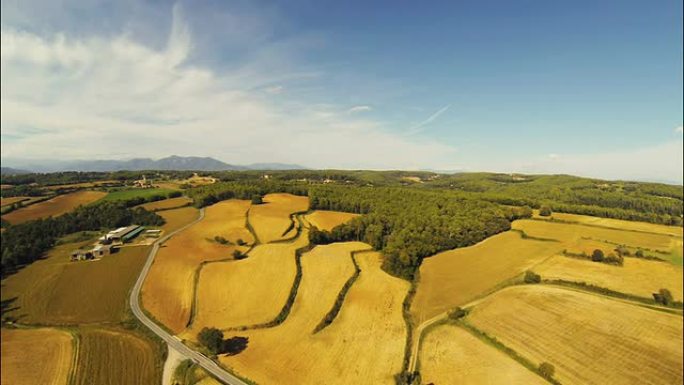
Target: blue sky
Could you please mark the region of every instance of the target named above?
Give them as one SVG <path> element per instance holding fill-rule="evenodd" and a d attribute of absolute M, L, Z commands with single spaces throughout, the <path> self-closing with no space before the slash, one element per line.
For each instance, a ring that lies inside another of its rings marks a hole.
<path fill-rule="evenodd" d="M 290 162 L 317 168 L 329 167 L 389 169 L 393 168 L 576 174 L 598 177 L 682 181 L 682 1 L 469 1 L 423 2 L 290 1 L 277 3 L 254 1 L 90 1 L 2 0 L 2 163 L 33 158 L 59 159 L 158 157 L 174 154 L 212 156 L 231 163 Z"/>

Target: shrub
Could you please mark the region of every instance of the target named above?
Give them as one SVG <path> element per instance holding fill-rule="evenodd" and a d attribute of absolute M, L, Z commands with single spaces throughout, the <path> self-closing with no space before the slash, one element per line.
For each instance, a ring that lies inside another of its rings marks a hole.
<path fill-rule="evenodd" d="M 528 270 L 529 271 L 525 271 L 524 282 L 528 284 L 540 283 L 541 281 L 541 277 L 540 275 Z"/>
<path fill-rule="evenodd" d="M 552 215 L 552 210 L 547 206 L 543 206 L 540 208 L 539 215 L 541 216 L 548 217 Z"/>
<path fill-rule="evenodd" d="M 456 307 L 448 312 L 448 317 L 453 320 L 456 320 L 464 317 L 468 314 L 466 310 L 461 308 L 462 307 Z"/>
<path fill-rule="evenodd" d="M 618 246 L 615 250 L 616 253 L 620 256 L 630 256 L 631 254 L 629 250 L 624 246 Z"/>
<path fill-rule="evenodd" d="M 538 373 L 543 377 L 547 379 L 552 379 L 555 373 L 555 366 L 547 362 L 543 362 L 539 365 L 538 369 Z"/>
<path fill-rule="evenodd" d="M 659 303 L 664 305 L 667 306 L 671 305 L 674 301 L 671 292 L 667 289 L 660 289 L 658 293 L 654 293 L 653 296 L 656 303 Z"/>
<path fill-rule="evenodd" d="M 210 351 L 214 354 L 220 353 L 223 347 L 223 332 L 216 328 L 212 328 L 204 327 L 198 334 L 198 341 Z"/>
<path fill-rule="evenodd" d="M 235 260 L 241 260 L 247 258 L 247 254 L 243 253 L 242 252 L 238 250 L 234 250 L 232 255 Z"/>
<path fill-rule="evenodd" d="M 167 194 L 168 198 L 174 198 L 182 196 L 182 192 L 178 191 L 172 191 Z"/>
<path fill-rule="evenodd" d="M 261 195 L 253 195 L 251 199 L 251 203 L 255 205 L 258 205 L 263 203 L 263 199 Z"/>
<path fill-rule="evenodd" d="M 239 238 L 236 242 L 238 246 L 243 246 L 247 244 L 242 238 Z"/>
<path fill-rule="evenodd" d="M 608 264 L 612 264 L 622 266 L 624 262 L 624 258 L 620 255 L 619 254 L 617 255 L 613 253 L 609 253 L 604 259 L 603 262 Z"/>
<path fill-rule="evenodd" d="M 603 262 L 603 261 L 605 257 L 603 251 L 599 249 L 595 249 L 592 254 L 592 261 L 597 262 Z"/>
<path fill-rule="evenodd" d="M 231 244 L 231 242 L 225 238 L 217 235 L 217 236 L 214 237 L 214 240 L 218 243 L 222 244 L 223 245 L 227 245 Z"/>
<path fill-rule="evenodd" d="M 639 249 L 635 252 L 635 256 L 638 258 L 643 258 L 644 256 L 644 254 L 643 250 Z"/>

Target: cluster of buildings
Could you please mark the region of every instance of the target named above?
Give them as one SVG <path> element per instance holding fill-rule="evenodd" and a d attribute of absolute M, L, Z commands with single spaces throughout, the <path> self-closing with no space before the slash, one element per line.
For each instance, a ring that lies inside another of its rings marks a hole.
<path fill-rule="evenodd" d="M 100 258 L 116 251 L 116 246 L 119 246 L 137 236 L 144 230 L 144 226 L 134 225 L 123 227 L 111 231 L 99 238 L 98 243 L 91 249 L 85 250 L 79 249 L 72 252 L 71 257 L 72 261 L 88 260 Z"/>

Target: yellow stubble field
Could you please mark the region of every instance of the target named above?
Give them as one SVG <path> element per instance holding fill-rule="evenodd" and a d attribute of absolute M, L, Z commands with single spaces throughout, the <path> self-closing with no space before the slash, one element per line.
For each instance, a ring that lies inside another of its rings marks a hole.
<path fill-rule="evenodd" d="M 93 202 L 107 195 L 107 192 L 83 190 L 67 194 L 57 196 L 54 198 L 25 207 L 19 209 L 2 216 L 3 219 L 12 224 L 17 224 L 31 220 L 53 216 L 57 216 L 71 211 L 81 205 L 85 205 Z"/>
<path fill-rule="evenodd" d="M 190 226 L 164 243 L 157 254 L 142 289 L 142 301 L 144 306 L 154 317 L 176 333 L 181 332 L 186 326 L 189 320 L 194 293 L 195 273 L 202 262 L 228 259 L 232 259 L 232 253 L 237 248 L 243 251 L 247 248 L 233 245 L 222 245 L 214 241 L 214 236 L 222 236 L 231 241 L 241 238 L 251 242 L 249 231 L 244 227 L 246 212 L 249 206 L 249 201 L 235 200 L 226 200 L 206 208 L 204 219 Z"/>
<path fill-rule="evenodd" d="M 189 198 L 184 196 L 172 198 L 143 204 L 139 206 L 149 211 L 166 210 L 171 208 L 175 208 L 190 204 L 193 200 Z"/>
<path fill-rule="evenodd" d="M 448 324 L 438 326 L 428 332 L 421 344 L 420 359 L 420 370 L 422 383 L 429 384 L 467 384 L 478 385 L 482 384 L 497 385 L 519 384 L 540 385 L 548 384 L 545 380 L 533 373 L 499 350 L 475 337 L 463 328 Z"/>
<path fill-rule="evenodd" d="M 50 328 L 28 329 L 11 329 L 1 328 L 1 380 L 2 384 L 23 385 L 66 385 L 73 358 L 73 348 L 72 337 L 69 333 L 59 330 Z"/>
<path fill-rule="evenodd" d="M 599 217 L 573 214 L 563 213 L 554 213 L 549 217 L 543 217 L 538 215 L 538 210 L 534 210 L 534 218 L 547 220 L 552 219 L 604 227 L 620 229 L 664 234 L 682 237 L 684 232 L 682 227 L 676 226 L 670 226 L 645 222 L 631 221 Z"/>
<path fill-rule="evenodd" d="M 334 227 L 347 222 L 359 216 L 359 214 L 348 213 L 344 212 L 320 210 L 317 210 L 305 216 L 305 221 L 321 230 L 331 231 Z"/>
<path fill-rule="evenodd" d="M 298 196 L 282 193 L 264 195 L 263 204 L 251 206 L 249 213 L 249 221 L 261 243 L 265 243 L 286 238 L 286 234 L 282 234 L 292 225 L 291 214 L 307 210 L 309 204 L 308 197 Z"/>
<path fill-rule="evenodd" d="M 562 250 L 562 243 L 527 239 L 523 239 L 519 233 L 510 231 L 491 237 L 473 246 L 446 251 L 424 259 L 420 269 L 420 281 L 411 309 L 414 319 L 419 323 L 444 312 L 456 306 L 462 305 L 472 300 L 481 294 L 493 289 L 501 282 L 516 276 L 547 258 Z"/>
<path fill-rule="evenodd" d="M 347 294 L 339 314 L 332 324 L 315 335 L 312 330 L 331 308 L 340 290 L 353 271 L 350 256 L 351 250 L 364 250 L 370 248 L 366 244 L 355 242 L 351 243 L 339 243 L 317 248 L 302 257 L 303 279 L 290 315 L 284 323 L 271 329 L 254 330 L 234 333 L 249 337 L 248 348 L 236 356 L 221 356 L 220 361 L 261 384 L 348 384 L 353 383 L 394 384 L 393 374 L 400 372 L 406 335 L 405 325 L 401 313 L 402 302 L 409 288 L 408 282 L 389 276 L 380 269 L 381 257 L 377 252 L 358 253 L 356 257 L 362 272 Z"/>
<path fill-rule="evenodd" d="M 160 228 L 167 234 L 192 222 L 198 218 L 199 214 L 199 210 L 194 207 L 184 207 L 180 208 L 161 211 L 156 214 L 164 218 L 165 222 L 166 223 Z"/>
<path fill-rule="evenodd" d="M 557 379 L 564 384 L 675 384 L 683 382 L 682 317 L 617 301 L 596 295 L 547 286 L 517 286 L 504 289 L 488 297 L 474 308 L 467 319 L 471 324 L 497 339 L 534 363 L 549 362 L 555 366 Z"/>
<path fill-rule="evenodd" d="M 21 196 L 17 196 L 19 197 L 12 197 L 0 198 L 0 207 L 5 207 L 3 206 L 9 205 L 26 200 L 27 200 L 31 197 Z"/>

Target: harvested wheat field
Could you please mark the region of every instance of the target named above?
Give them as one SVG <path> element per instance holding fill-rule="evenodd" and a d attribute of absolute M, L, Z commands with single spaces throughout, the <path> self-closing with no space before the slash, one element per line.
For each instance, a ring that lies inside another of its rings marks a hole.
<path fill-rule="evenodd" d="M 665 288 L 670 290 L 675 300 L 682 300 L 684 274 L 682 267 L 662 262 L 630 258 L 624 258 L 624 266 L 616 266 L 557 255 L 545 261 L 535 268 L 535 272 L 541 275 L 543 279 L 559 279 L 578 282 L 584 282 L 617 291 L 649 298 L 661 288 Z"/>
<path fill-rule="evenodd" d="M 289 215 L 298 212 L 306 211 L 309 205 L 308 198 L 289 194 L 279 193 L 277 194 L 267 194 L 263 199 L 264 203 L 259 205 L 254 205 L 250 208 L 249 215 L 249 221 L 261 243 L 267 243 L 285 238 L 287 233 L 292 229 L 293 222 Z"/>
<path fill-rule="evenodd" d="M 73 348 L 72 337 L 69 333 L 55 329 L 48 328 L 30 329 L 9 329 L 1 328 L 1 357 L 1 384 L 32 385 L 38 384 L 45 385 L 66 385 L 73 358 Z"/>
<path fill-rule="evenodd" d="M 183 196 L 180 197 L 172 198 L 143 204 L 139 206 L 149 211 L 166 210 L 173 208 L 177 208 L 182 207 L 191 204 L 193 199 Z"/>
<path fill-rule="evenodd" d="M 30 199 L 30 197 L 18 196 L 20 197 L 6 197 L 0 198 L 0 207 L 5 207 L 3 206 L 9 205 L 20 202 Z"/>
<path fill-rule="evenodd" d="M 473 246 L 446 251 L 424 259 L 420 269 L 420 282 L 412 306 L 412 314 L 419 323 L 444 312 L 456 306 L 465 304 L 480 295 L 495 288 L 501 282 L 514 277 L 563 249 L 562 243 L 527 239 L 523 239 L 519 233 L 509 231 L 489 238 Z"/>
<path fill-rule="evenodd" d="M 198 219 L 199 215 L 199 211 L 196 207 L 185 207 L 174 209 L 161 211 L 156 214 L 160 215 L 165 220 L 165 224 L 161 228 L 166 234 L 170 233 Z"/>
<path fill-rule="evenodd" d="M 142 288 L 142 301 L 144 306 L 154 317 L 176 333 L 182 331 L 189 322 L 194 293 L 196 272 L 202 262 L 232 259 L 233 251 L 237 248 L 244 251 L 246 247 L 220 244 L 214 240 L 214 236 L 221 236 L 234 243 L 239 237 L 251 243 L 250 232 L 244 227 L 246 212 L 251 202 L 239 200 L 226 200 L 205 208 L 205 217 L 165 242 L 159 250 Z"/>
<path fill-rule="evenodd" d="M 191 328 L 182 334 L 184 338 L 193 339 L 202 327 L 215 327 L 223 329 L 267 322 L 275 318 L 285 304 L 296 275 L 295 251 L 308 244 L 308 233 L 305 229 L 294 242 L 263 244 L 258 245 L 249 252 L 249 257 L 242 260 L 205 264 L 200 273 L 197 289 L 197 307 Z"/>
<path fill-rule="evenodd" d="M 54 198 L 19 209 L 2 216 L 3 219 L 12 224 L 17 224 L 31 220 L 53 216 L 57 216 L 71 211 L 81 205 L 85 205 L 91 203 L 104 197 L 108 193 L 97 191 L 82 190 L 75 192 L 54 197 Z"/>
<path fill-rule="evenodd" d="M 422 383 L 440 385 L 444 384 L 503 385 L 514 384 L 547 385 L 546 381 L 494 347 L 478 339 L 464 329 L 453 325 L 441 325 L 428 332 L 421 344 L 420 359 L 420 370 Z"/>
<path fill-rule="evenodd" d="M 394 384 L 393 375 L 401 370 L 406 331 L 401 312 L 402 302 L 409 288 L 409 282 L 389 276 L 380 269 L 381 257 L 377 252 L 358 253 L 356 257 L 362 272 L 347 294 L 340 312 L 331 325 L 316 334 L 312 334 L 312 330 L 330 309 L 347 278 L 349 254 L 340 250 L 367 249 L 368 245 L 360 243 L 339 243 L 303 256 L 303 279 L 290 315 L 284 323 L 274 328 L 236 332 L 234 334 L 250 338 L 246 350 L 234 356 L 221 356 L 220 361 L 261 384 L 366 384 Z M 368 355 L 369 347 L 373 347 L 373 353 Z"/>
<path fill-rule="evenodd" d="M 133 332 L 116 329 L 92 328 L 86 327 L 79 329 L 79 345 L 74 384 L 83 385 L 89 384 L 108 385 L 133 384 L 161 384 L 162 368 L 163 362 L 160 351 L 154 343 L 146 338 Z"/>
<path fill-rule="evenodd" d="M 149 247 L 123 247 L 116 253 L 106 256 L 99 260 L 74 262 L 69 261 L 71 251 L 88 241 L 80 244 L 69 244 L 57 246 L 48 253 L 48 258 L 36 262 L 4 280 L 2 294 L 2 299 L 17 298 L 13 304 L 19 308 L 8 313 L 22 322 L 44 324 L 74 324 L 100 322 L 116 322 L 123 319 L 127 311 L 128 293 L 144 264 L 149 251 Z"/>
<path fill-rule="evenodd" d="M 534 363 L 549 362 L 555 366 L 557 379 L 564 384 L 679 384 L 683 381 L 682 317 L 612 300 L 600 296 L 553 287 L 536 285 L 511 287 L 491 295 L 473 309 L 467 319 L 471 324 L 497 339 Z"/>
<path fill-rule="evenodd" d="M 321 230 L 331 231 L 334 227 L 347 222 L 359 216 L 358 214 L 334 211 L 317 210 L 305 216 L 305 221 Z"/>
<path fill-rule="evenodd" d="M 583 215 L 560 213 L 554 213 L 549 217 L 538 216 L 538 210 L 534 210 L 534 218 L 547 220 L 551 219 L 595 226 L 643 232 L 648 232 L 664 234 L 682 237 L 684 233 L 682 227 L 676 226 L 670 226 L 643 222 L 631 221 Z"/>

